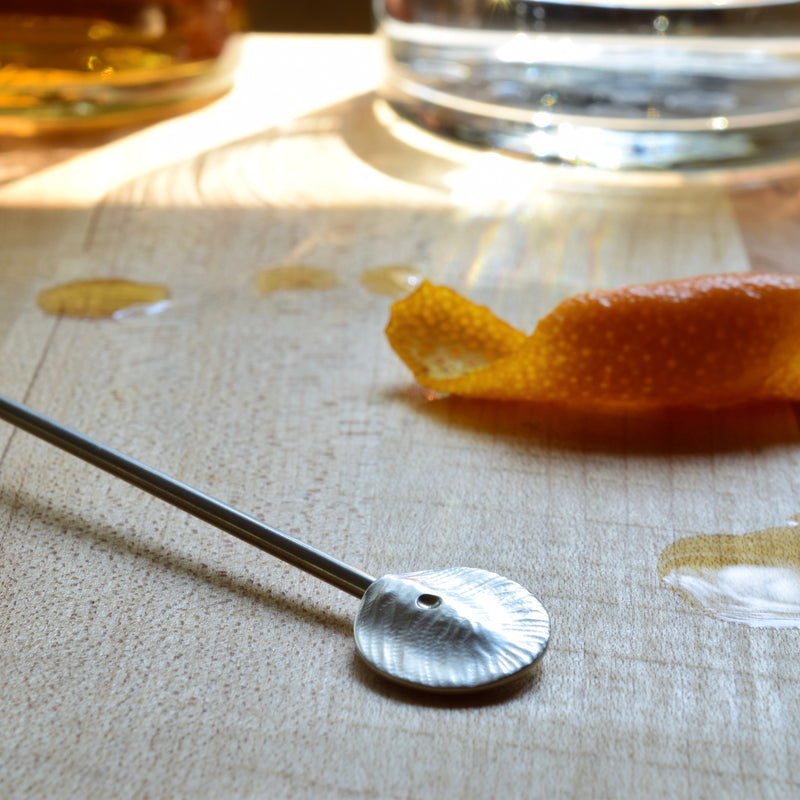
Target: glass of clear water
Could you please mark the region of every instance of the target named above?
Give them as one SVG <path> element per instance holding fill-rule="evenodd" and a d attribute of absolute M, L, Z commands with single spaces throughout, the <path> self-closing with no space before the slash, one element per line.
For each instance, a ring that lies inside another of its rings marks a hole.
<path fill-rule="evenodd" d="M 545 162 L 583 164 L 610 169 L 698 169 L 756 164 L 794 157 L 800 150 L 800 2 L 765 3 L 758 0 L 579 0 L 548 2 L 533 0 L 377 0 L 376 13 L 387 52 L 382 95 L 398 113 L 433 132 L 465 142 L 521 154 Z"/>

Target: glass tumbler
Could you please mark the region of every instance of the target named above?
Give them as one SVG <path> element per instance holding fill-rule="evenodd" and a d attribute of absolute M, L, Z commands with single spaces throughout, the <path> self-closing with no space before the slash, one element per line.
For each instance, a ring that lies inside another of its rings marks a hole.
<path fill-rule="evenodd" d="M 547 162 L 591 165 L 614 170 L 692 170 L 769 162 L 794 157 L 800 148 L 800 3 L 751 0 L 582 0 L 542 2 L 535 0 L 386 0 L 374 6 L 386 52 L 382 94 L 398 113 L 437 133 L 465 142 L 509 151 Z"/>
<path fill-rule="evenodd" d="M 0 0 L 0 135 L 25 136 L 70 132 L 83 132 L 120 126 L 141 124 L 195 108 L 225 92 L 230 87 L 235 59 L 234 34 L 244 29 L 246 0 Z"/>

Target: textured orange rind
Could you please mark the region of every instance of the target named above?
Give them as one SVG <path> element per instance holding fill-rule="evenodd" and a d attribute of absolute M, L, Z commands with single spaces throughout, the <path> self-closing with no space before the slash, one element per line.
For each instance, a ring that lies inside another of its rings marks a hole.
<path fill-rule="evenodd" d="M 800 400 L 800 276 L 737 272 L 588 292 L 565 300 L 539 322 L 530 338 L 451 290 L 426 283 L 408 297 L 394 304 L 387 332 L 390 344 L 422 385 L 441 392 L 470 397 L 515 401 L 551 402 L 590 407 L 650 407 L 722 405 L 782 399 Z"/>

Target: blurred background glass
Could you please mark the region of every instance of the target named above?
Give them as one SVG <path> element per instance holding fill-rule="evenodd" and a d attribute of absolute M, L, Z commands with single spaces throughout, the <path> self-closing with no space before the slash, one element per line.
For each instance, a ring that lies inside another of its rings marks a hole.
<path fill-rule="evenodd" d="M 225 92 L 231 84 L 235 56 L 234 35 L 246 26 L 245 0 L 0 0 L 0 134 L 23 136 L 52 133 L 81 132 L 142 123 L 194 108 Z"/>
<path fill-rule="evenodd" d="M 766 3 L 759 0 L 586 0 L 543 2 L 532 0 L 387 0 L 375 4 L 386 49 L 387 70 L 382 92 L 398 113 L 437 133 L 470 143 L 508 150 L 543 161 L 591 165 L 614 169 L 700 168 L 758 162 L 794 156 L 800 136 L 800 2 Z"/>
<path fill-rule="evenodd" d="M 800 2 L 765 2 L 758 0 L 657 0 L 576 0 L 567 3 L 530 0 L 373 0 L 331 0 L 311 6 L 267 0 L 0 0 L 0 134 L 24 135 L 92 130 L 140 124 L 202 105 L 229 89 L 236 60 L 236 33 L 245 29 L 278 33 L 370 33 L 376 26 L 384 44 L 385 66 L 380 93 L 396 112 L 426 130 L 461 142 L 516 153 L 538 161 L 591 165 L 613 169 L 692 169 L 769 162 L 795 157 L 800 136 Z"/>

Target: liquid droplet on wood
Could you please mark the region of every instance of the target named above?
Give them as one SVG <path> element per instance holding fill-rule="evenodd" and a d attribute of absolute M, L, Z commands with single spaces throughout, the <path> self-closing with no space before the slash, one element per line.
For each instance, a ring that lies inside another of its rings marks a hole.
<path fill-rule="evenodd" d="M 44 312 L 54 315 L 82 318 L 111 318 L 119 311 L 135 306 L 146 306 L 164 303 L 170 296 L 168 288 L 162 284 L 145 284 L 124 279 L 110 278 L 71 281 L 42 291 L 37 295 L 37 303 Z"/>
<path fill-rule="evenodd" d="M 663 581 L 692 604 L 718 618 L 755 627 L 800 628 L 800 515 L 782 527 L 772 528 L 745 535 L 704 535 L 680 539 L 665 549 L 659 558 L 658 571 Z"/>
<path fill-rule="evenodd" d="M 370 291 L 398 299 L 404 297 L 420 285 L 423 279 L 421 273 L 416 269 L 407 265 L 398 264 L 374 268 L 366 270 L 360 276 L 361 283 Z"/>
<path fill-rule="evenodd" d="M 256 288 L 259 293 L 264 295 L 281 290 L 329 289 L 339 285 L 340 281 L 335 273 L 328 269 L 299 265 L 288 265 L 261 270 L 256 279 Z"/>

